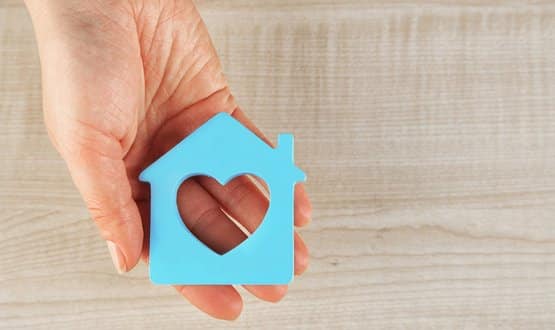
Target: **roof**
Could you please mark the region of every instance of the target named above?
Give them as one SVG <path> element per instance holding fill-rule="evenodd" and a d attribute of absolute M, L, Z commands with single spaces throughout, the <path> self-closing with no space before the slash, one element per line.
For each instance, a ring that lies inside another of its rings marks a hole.
<path fill-rule="evenodd" d="M 145 169 L 139 176 L 141 181 L 153 182 L 162 178 L 170 176 L 178 176 L 187 171 L 195 170 L 202 174 L 215 173 L 214 177 L 220 181 L 225 182 L 233 176 L 240 175 L 237 171 L 243 171 L 247 173 L 253 173 L 248 169 L 270 167 L 274 171 L 279 171 L 281 175 L 290 179 L 295 182 L 304 181 L 306 175 L 294 164 L 293 155 L 293 136 L 289 134 L 279 134 L 278 139 L 278 147 L 272 148 L 252 132 L 227 113 L 218 113 Z"/>

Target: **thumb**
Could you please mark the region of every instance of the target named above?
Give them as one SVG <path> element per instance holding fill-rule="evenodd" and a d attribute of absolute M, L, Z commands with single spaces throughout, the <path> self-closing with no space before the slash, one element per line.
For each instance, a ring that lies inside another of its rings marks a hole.
<path fill-rule="evenodd" d="M 132 190 L 127 175 L 123 160 L 118 156 L 120 147 L 119 142 L 114 140 L 104 139 L 104 141 L 96 141 L 92 147 L 74 147 L 70 150 L 60 151 L 67 164 L 73 180 L 81 194 L 102 236 L 107 242 L 111 257 L 118 273 L 127 272 L 135 266 L 141 255 L 143 239 L 143 231 L 140 213 L 132 195 Z M 59 150 L 60 145 L 55 143 Z"/>

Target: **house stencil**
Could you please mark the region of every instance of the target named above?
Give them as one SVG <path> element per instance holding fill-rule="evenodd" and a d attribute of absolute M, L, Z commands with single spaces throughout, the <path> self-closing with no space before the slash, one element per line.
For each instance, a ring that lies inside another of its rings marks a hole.
<path fill-rule="evenodd" d="M 277 148 L 272 148 L 227 113 L 219 113 L 213 117 L 148 167 L 140 175 L 140 180 L 151 183 L 150 276 L 152 282 L 159 284 L 286 284 L 293 278 L 294 257 L 293 228 L 294 185 L 305 180 L 305 174 L 293 164 L 293 136 L 289 134 L 279 134 Z M 235 248 L 222 255 L 215 252 L 206 246 L 192 234 L 182 221 L 177 207 L 176 196 L 179 187 L 187 178 L 198 175 L 211 176 L 223 185 L 235 177 L 244 174 L 252 174 L 264 179 L 270 191 L 271 200 L 266 215 L 256 231 Z"/>

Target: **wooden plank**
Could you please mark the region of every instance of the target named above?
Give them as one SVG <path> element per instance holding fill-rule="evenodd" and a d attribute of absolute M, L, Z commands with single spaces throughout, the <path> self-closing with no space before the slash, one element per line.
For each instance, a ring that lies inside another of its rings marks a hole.
<path fill-rule="evenodd" d="M 233 328 L 511 328 L 542 329 L 555 327 L 555 11 L 549 1 L 526 2 L 480 1 L 395 2 L 354 0 L 342 3 L 327 1 L 206 1 L 199 3 L 238 101 L 272 139 L 281 131 L 294 131 L 298 163 L 308 172 L 315 213 L 312 225 L 303 232 L 312 254 L 310 270 L 294 282 L 286 299 L 276 306 L 248 297 L 243 316 L 232 324 L 211 320 L 180 299 L 172 289 L 150 285 L 144 265 L 125 276 L 117 275 L 61 160 L 50 145 L 42 124 L 38 57 L 29 19 L 19 1 L 3 0 L 0 4 L 0 305 L 0 328 L 219 328 L 225 326 Z"/>

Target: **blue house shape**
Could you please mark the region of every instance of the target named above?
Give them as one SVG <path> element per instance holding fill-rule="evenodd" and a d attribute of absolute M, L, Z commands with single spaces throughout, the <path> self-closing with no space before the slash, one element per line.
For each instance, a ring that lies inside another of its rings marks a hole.
<path fill-rule="evenodd" d="M 143 171 L 140 175 L 140 181 L 150 182 L 151 192 L 150 258 L 150 277 L 152 282 L 159 284 L 284 284 L 290 282 L 293 276 L 294 259 L 293 226 L 294 187 L 296 183 L 305 180 L 305 174 L 293 164 L 293 136 L 289 134 L 279 134 L 277 148 L 272 148 L 227 113 L 218 113 Z M 176 197 L 179 186 L 187 178 L 198 175 L 211 176 L 223 185 L 235 177 L 244 174 L 254 174 L 265 181 L 270 191 L 271 200 L 266 215 L 256 231 L 235 248 L 222 255 L 215 252 L 206 246 L 192 234 L 182 221 L 177 208 Z"/>

